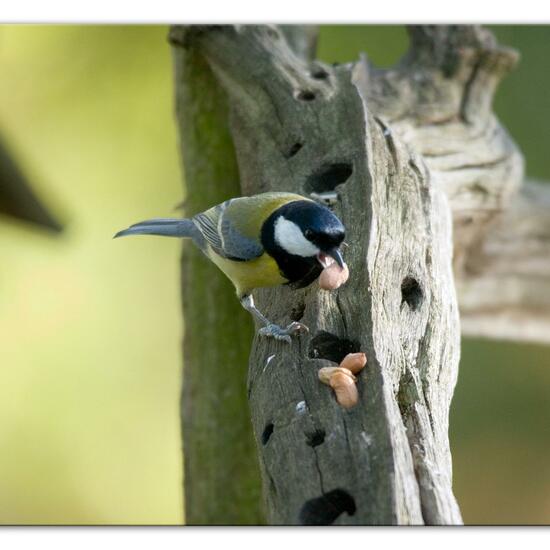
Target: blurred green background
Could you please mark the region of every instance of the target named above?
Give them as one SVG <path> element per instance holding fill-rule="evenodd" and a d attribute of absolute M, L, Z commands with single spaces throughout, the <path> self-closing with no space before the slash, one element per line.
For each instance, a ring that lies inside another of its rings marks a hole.
<path fill-rule="evenodd" d="M 171 62 L 166 26 L 64 26 L 0 26 L 0 131 L 44 202 L 61 218 L 66 230 L 58 237 L 3 216 L 0 223 L 0 523 L 174 524 L 182 522 L 182 470 L 178 415 L 181 362 L 179 349 L 182 329 L 178 283 L 180 243 L 169 239 L 110 240 L 114 232 L 137 220 L 158 215 L 171 215 L 183 196 L 173 114 Z M 452 412 L 450 434 L 454 460 L 455 491 L 466 523 L 550 523 L 550 348 L 466 339 Z M 528 175 L 550 180 L 546 135 L 550 117 L 546 90 L 550 82 L 546 56 L 550 54 L 550 27 L 544 26 L 492 27 L 501 42 L 521 50 L 522 65 L 500 86 L 495 109 L 526 154 Z M 406 49 L 406 33 L 401 26 L 323 26 L 320 34 L 319 57 L 328 62 L 353 60 L 364 50 L 373 62 L 382 66 L 395 62 Z"/>

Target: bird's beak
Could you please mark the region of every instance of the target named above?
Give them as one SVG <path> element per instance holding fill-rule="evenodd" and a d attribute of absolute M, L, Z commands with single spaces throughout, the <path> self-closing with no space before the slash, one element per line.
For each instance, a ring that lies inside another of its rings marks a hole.
<path fill-rule="evenodd" d="M 334 248 L 328 253 L 338 264 L 343 270 L 345 263 L 342 256 L 340 251 L 338 248 Z"/>
<path fill-rule="evenodd" d="M 345 263 L 339 249 L 335 247 L 331 249 L 324 252 L 319 253 L 317 257 L 323 268 L 329 267 L 335 261 L 343 270 Z"/>

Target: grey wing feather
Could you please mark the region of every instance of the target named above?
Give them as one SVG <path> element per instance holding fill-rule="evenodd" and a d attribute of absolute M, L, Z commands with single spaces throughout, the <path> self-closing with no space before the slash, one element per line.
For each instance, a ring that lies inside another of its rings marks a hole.
<path fill-rule="evenodd" d="M 229 200 L 203 213 L 194 216 L 193 220 L 206 240 L 216 253 L 223 257 L 235 260 L 245 261 L 259 257 L 264 251 L 260 243 L 256 240 L 247 237 L 237 230 L 231 220 L 224 216 L 227 206 L 232 202 Z"/>
<path fill-rule="evenodd" d="M 221 249 L 222 243 L 220 235 L 218 234 L 216 222 L 203 213 L 194 216 L 193 221 L 197 226 L 209 244 L 216 250 Z"/>
<path fill-rule="evenodd" d="M 216 214 L 215 209 L 208 211 L 195 215 L 192 219 L 209 245 L 213 248 L 216 253 L 223 255 L 222 251 L 223 245 L 217 226 L 218 216 L 212 214 Z"/>
<path fill-rule="evenodd" d="M 257 240 L 246 237 L 240 233 L 228 219 L 222 217 L 220 226 L 220 230 L 222 237 L 223 245 L 223 249 L 226 255 L 230 258 L 242 260 L 251 260 L 260 256 L 264 251 L 263 247 Z"/>

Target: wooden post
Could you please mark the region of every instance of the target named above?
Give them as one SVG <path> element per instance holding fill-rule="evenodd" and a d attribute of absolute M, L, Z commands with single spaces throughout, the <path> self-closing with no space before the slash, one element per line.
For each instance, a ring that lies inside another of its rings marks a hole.
<path fill-rule="evenodd" d="M 191 87 L 206 95 L 216 92 L 229 104 L 229 118 L 221 111 L 205 140 L 224 140 L 224 150 L 235 150 L 241 188 L 239 192 L 233 152 L 229 162 L 235 185 L 226 190 L 234 195 L 280 190 L 308 193 L 337 192 L 335 210 L 346 226 L 351 280 L 336 292 L 321 291 L 316 283 L 298 292 L 283 288 L 258 291 L 256 299 L 269 318 L 283 324 L 293 319 L 305 323 L 311 330 L 291 345 L 255 337 L 248 368 L 248 397 L 260 465 L 267 522 L 274 524 L 456 524 L 462 521 L 452 490 L 452 472 L 448 436 L 448 412 L 458 370 L 460 330 L 453 274 L 452 226 L 456 247 L 454 265 L 457 277 L 469 277 L 471 261 L 491 235 L 492 225 L 517 191 L 523 178 L 522 156 L 490 111 L 492 95 L 500 78 L 516 61 L 515 53 L 499 47 L 488 30 L 466 26 L 412 27 L 410 51 L 398 66 L 385 72 L 373 69 L 364 58 L 355 63 L 333 67 L 311 60 L 312 33 L 269 26 L 174 27 L 171 34 L 176 54 L 178 104 L 187 117 L 180 118 L 187 183 L 193 193 L 211 192 L 220 180 L 197 169 L 221 162 L 216 149 L 198 146 L 199 138 L 184 139 L 206 114 L 188 94 Z M 238 329 L 223 325 L 224 309 L 233 298 L 229 289 L 211 295 L 208 310 L 209 325 L 218 327 L 199 341 L 203 308 L 197 296 L 186 305 L 186 366 L 183 421 L 186 461 L 195 460 L 202 427 L 190 423 L 194 401 L 205 399 L 204 420 L 222 427 L 214 393 L 222 390 L 225 378 L 211 369 L 209 354 L 220 353 L 235 340 L 245 346 Z M 348 351 L 366 351 L 369 363 L 359 378 L 360 404 L 348 411 L 339 407 L 330 389 L 318 382 L 317 371 L 329 361 L 339 361 Z M 185 500 L 205 522 L 223 523 L 228 516 L 215 516 L 208 507 L 223 506 L 194 497 L 197 483 L 246 485 L 251 478 L 211 478 L 208 462 L 203 472 L 197 464 Z M 219 435 L 219 466 L 239 448 L 240 442 Z M 202 81 L 191 72 L 192 58 L 209 70 L 208 81 Z M 209 203 L 193 204 L 192 214 L 227 197 L 208 195 Z M 210 385 L 201 386 L 202 364 L 209 374 Z M 208 493 L 222 498 L 222 489 L 211 486 Z M 192 282 L 184 270 L 184 286 Z M 230 136 L 224 124 L 229 119 Z"/>

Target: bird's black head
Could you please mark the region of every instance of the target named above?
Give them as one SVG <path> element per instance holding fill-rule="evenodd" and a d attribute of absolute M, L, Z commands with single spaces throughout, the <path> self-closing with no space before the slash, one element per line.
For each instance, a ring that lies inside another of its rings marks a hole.
<path fill-rule="evenodd" d="M 290 202 L 274 211 L 264 224 L 262 230 L 262 243 L 266 251 L 275 258 L 284 276 L 291 282 L 296 282 L 307 279 L 306 285 L 310 283 L 321 273 L 322 269 L 334 261 L 343 266 L 343 261 L 339 248 L 345 237 L 345 229 L 342 223 L 330 209 L 315 202 L 307 200 Z"/>

